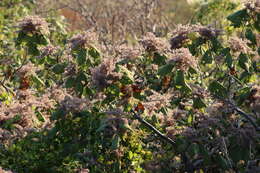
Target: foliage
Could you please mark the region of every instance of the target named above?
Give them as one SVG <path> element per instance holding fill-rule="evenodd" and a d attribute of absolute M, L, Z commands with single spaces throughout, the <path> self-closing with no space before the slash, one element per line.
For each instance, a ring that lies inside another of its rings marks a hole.
<path fill-rule="evenodd" d="M 259 25 L 260 21 L 259 4 L 251 2 L 238 11 L 228 16 L 231 30 L 226 31 L 200 25 L 179 25 L 172 33 L 171 39 L 160 38 L 151 33 L 147 33 L 139 41 L 139 45 L 132 47 L 128 45 L 118 45 L 115 52 L 105 52 L 97 33 L 90 31 L 75 34 L 65 31 L 62 20 L 51 18 L 46 20 L 38 16 L 26 16 L 34 5 L 33 1 L 23 2 L 19 0 L 1 2 L 2 13 L 0 27 L 4 32 L 0 32 L 0 126 L 0 167 L 17 172 L 156 172 L 258 172 L 259 165 L 260 88 L 259 84 L 260 50 Z M 14 11 L 19 11 L 21 19 L 16 16 Z"/>

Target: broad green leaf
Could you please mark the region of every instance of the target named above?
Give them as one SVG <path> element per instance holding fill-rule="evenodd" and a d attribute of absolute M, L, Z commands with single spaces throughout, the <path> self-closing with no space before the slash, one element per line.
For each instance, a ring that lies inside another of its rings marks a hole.
<path fill-rule="evenodd" d="M 221 84 L 217 81 L 212 81 L 214 82 L 210 83 L 209 88 L 210 92 L 214 95 L 216 95 L 223 98 L 224 97 L 226 97 L 228 92 L 226 88 Z"/>
<path fill-rule="evenodd" d="M 166 62 L 167 57 L 165 55 L 161 55 L 158 53 L 154 53 L 153 63 L 157 64 L 158 65 L 164 65 Z"/>
<path fill-rule="evenodd" d="M 77 62 L 79 66 L 84 65 L 86 61 L 87 52 L 86 49 L 81 49 L 77 51 Z"/>
<path fill-rule="evenodd" d="M 84 87 L 82 83 L 81 82 L 77 82 L 75 86 L 75 88 L 76 92 L 80 95 L 82 95 Z"/>
<path fill-rule="evenodd" d="M 204 54 L 202 58 L 202 63 L 205 64 L 210 64 L 214 61 L 213 60 L 212 54 L 210 50 L 207 50 Z"/>
<path fill-rule="evenodd" d="M 251 41 L 251 44 L 252 42 L 255 46 L 257 44 L 255 35 L 254 34 L 252 30 L 251 29 L 247 29 L 245 33 L 246 38 Z"/>
<path fill-rule="evenodd" d="M 36 85 L 40 85 L 45 86 L 45 83 L 36 75 L 34 75 L 33 78 L 34 82 L 38 84 Z"/>
<path fill-rule="evenodd" d="M 230 52 L 230 48 L 224 48 L 221 52 L 221 56 L 225 57 L 225 61 L 228 67 L 231 68 L 232 68 L 233 64 L 232 54 L 231 56 Z"/>
<path fill-rule="evenodd" d="M 117 135 L 115 135 L 112 140 L 112 144 L 111 147 L 112 149 L 116 149 L 119 148 L 120 144 L 120 137 Z"/>
<path fill-rule="evenodd" d="M 64 72 L 66 65 L 67 64 L 61 63 L 59 64 L 57 64 L 53 66 L 52 71 L 57 74 L 60 74 Z"/>
<path fill-rule="evenodd" d="M 229 165 L 227 160 L 222 156 L 221 155 L 217 155 L 215 158 L 217 162 L 220 166 L 221 168 L 225 170 L 231 167 L 229 166 L 231 165 Z"/>
<path fill-rule="evenodd" d="M 249 16 L 247 12 L 247 9 L 244 9 L 240 10 L 228 16 L 227 19 L 232 22 L 232 26 L 236 27 L 234 28 L 240 27 L 243 23 L 247 21 L 248 18 L 249 20 Z"/>
<path fill-rule="evenodd" d="M 197 97 L 198 98 L 194 98 L 193 101 L 193 107 L 197 109 L 199 109 L 203 108 L 207 106 L 203 100 L 201 98 Z"/>
<path fill-rule="evenodd" d="M 71 88 L 75 85 L 76 81 L 73 77 L 70 77 L 66 80 L 65 85 L 66 88 Z"/>
<path fill-rule="evenodd" d="M 88 54 L 95 59 L 99 59 L 100 58 L 100 54 L 98 50 L 96 48 L 92 47 L 88 50 Z"/>
<path fill-rule="evenodd" d="M 250 61 L 247 55 L 242 53 L 241 53 L 238 58 L 238 64 L 240 67 L 248 72 L 249 72 L 250 62 Z"/>
<path fill-rule="evenodd" d="M 167 74 L 171 73 L 174 66 L 173 64 L 168 64 L 161 66 L 158 71 L 158 75 L 163 76 L 167 75 Z"/>
<path fill-rule="evenodd" d="M 175 76 L 175 87 L 179 89 L 184 92 L 191 92 L 192 90 L 185 81 L 185 79 L 184 72 L 180 70 L 178 70 Z"/>

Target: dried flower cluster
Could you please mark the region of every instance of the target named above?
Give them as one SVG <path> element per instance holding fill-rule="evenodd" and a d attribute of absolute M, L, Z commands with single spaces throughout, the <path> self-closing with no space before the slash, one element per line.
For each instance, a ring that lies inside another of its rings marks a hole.
<path fill-rule="evenodd" d="M 185 48 L 181 48 L 179 49 L 173 50 L 172 54 L 172 58 L 169 59 L 169 63 L 175 62 L 177 66 L 177 68 L 184 71 L 188 69 L 190 67 L 196 68 L 197 67 L 197 63 L 198 63 L 194 56 L 193 57 L 189 50 L 190 49 Z"/>
<path fill-rule="evenodd" d="M 197 85 L 190 84 L 191 88 L 192 86 L 192 91 L 195 98 L 197 97 L 200 98 L 207 98 L 209 95 L 210 97 L 210 95 L 206 89 L 201 87 Z"/>
<path fill-rule="evenodd" d="M 143 103 L 144 106 L 147 111 L 148 109 L 148 113 L 150 113 L 148 114 L 155 113 L 155 111 L 159 110 L 163 107 L 165 107 L 169 106 L 170 100 L 171 102 L 172 95 L 171 93 L 161 94 L 157 92 L 153 91 L 152 92 L 153 94 L 147 97 L 147 99 L 148 101 Z"/>
<path fill-rule="evenodd" d="M 38 16 L 28 16 L 24 18 L 24 19 L 19 22 L 18 26 L 20 29 L 19 33 L 20 32 L 27 33 L 33 33 L 31 34 L 38 33 L 45 34 L 49 34 L 49 32 L 48 23 L 42 18 Z"/>
<path fill-rule="evenodd" d="M 246 8 L 251 11 L 256 13 L 260 13 L 260 0 L 247 0 L 249 1 L 245 3 Z"/>
<path fill-rule="evenodd" d="M 190 41 L 189 34 L 192 33 L 197 33 L 203 38 L 208 40 L 219 36 L 221 32 L 221 30 L 216 29 L 209 26 L 193 25 L 180 25 L 182 24 L 178 25 L 172 33 L 172 37 L 170 41 L 171 47 L 171 49 L 178 49 L 182 47 L 183 47 L 184 44 Z"/>
<path fill-rule="evenodd" d="M 253 85 L 253 89 L 252 87 L 251 92 L 249 98 L 248 97 L 249 101 L 248 99 L 251 108 L 256 114 L 260 116 L 260 86 L 258 85 L 254 86 Z"/>
<path fill-rule="evenodd" d="M 89 47 L 94 44 L 95 44 L 97 40 L 97 36 L 96 33 L 89 31 L 85 31 L 87 32 L 84 32 L 80 34 L 74 35 L 69 41 L 71 49 L 81 48 L 85 48 Z"/>
<path fill-rule="evenodd" d="M 179 126 L 178 128 L 172 127 L 167 127 L 166 130 L 166 135 L 172 139 L 177 139 L 175 138 L 179 135 L 182 135 L 186 137 L 190 138 L 190 140 L 196 139 L 195 138 L 197 135 L 197 131 L 194 129 L 187 126 Z"/>
<path fill-rule="evenodd" d="M 16 92 L 12 102 L 10 105 L 2 104 L 0 106 L 0 124 L 4 124 L 8 121 L 13 120 L 13 124 L 14 124 L 18 132 L 10 134 L 8 130 L 2 129 L 0 128 L 5 135 L 1 137 L 0 138 L 1 141 L 7 141 L 11 138 L 23 137 L 26 133 L 25 134 L 26 129 L 30 128 L 39 127 L 43 127 L 49 123 L 49 116 L 50 116 L 48 111 L 54 108 L 55 104 L 55 101 L 50 98 L 50 94 L 48 93 L 44 94 L 40 97 L 35 97 L 35 92 L 29 89 L 25 90 L 20 90 Z M 41 123 L 38 119 L 36 115 L 36 112 L 41 113 L 42 116 L 45 122 Z"/>
<path fill-rule="evenodd" d="M 53 55 L 57 52 L 58 48 L 59 47 L 54 47 L 53 45 L 49 45 L 40 49 L 41 54 L 40 54 L 39 58 L 44 58 L 42 57 Z"/>
<path fill-rule="evenodd" d="M 128 127 L 129 125 L 129 123 L 127 119 L 122 117 L 110 116 L 112 117 L 109 117 L 105 120 L 106 124 L 105 132 L 107 136 L 111 136 L 110 137 L 114 135 L 115 134 L 123 134 L 125 133 L 127 129 L 124 127 Z"/>
<path fill-rule="evenodd" d="M 113 83 L 117 81 L 121 78 L 121 74 L 117 72 L 115 72 L 115 60 L 111 58 L 106 58 L 100 65 L 96 67 L 91 69 L 92 81 L 93 85 L 97 87 L 97 88 L 101 90 L 105 88 Z"/>
<path fill-rule="evenodd" d="M 229 42 L 230 47 L 233 52 L 238 53 L 243 53 L 248 54 L 246 53 L 251 53 L 252 50 L 251 49 L 247 44 L 250 42 L 246 40 L 246 41 L 241 39 L 237 37 L 231 37 L 228 42 Z"/>
<path fill-rule="evenodd" d="M 21 77 L 25 76 L 29 76 L 35 74 L 36 70 L 38 69 L 33 63 L 29 62 L 28 63 L 21 66 L 21 67 L 17 72 L 17 74 Z"/>
<path fill-rule="evenodd" d="M 140 42 L 145 50 L 148 52 L 164 52 L 168 50 L 168 45 L 165 40 L 164 40 L 161 38 L 156 37 L 154 34 L 149 32 L 149 33 L 146 34 L 140 41 Z"/>
<path fill-rule="evenodd" d="M 67 94 L 64 99 L 60 103 L 62 109 L 67 112 L 80 112 L 87 109 L 90 105 L 90 101 L 86 99 L 80 98 L 73 96 Z"/>
<path fill-rule="evenodd" d="M 78 70 L 76 64 L 71 62 L 66 66 L 64 73 L 62 74 L 66 77 L 71 76 L 75 76 L 73 75 L 77 74 Z"/>
<path fill-rule="evenodd" d="M 137 58 L 141 55 L 142 51 L 141 48 L 137 47 L 133 47 L 125 45 L 120 45 L 122 46 L 117 47 L 116 52 L 120 57 L 122 59 L 124 59 L 133 60 Z"/>
<path fill-rule="evenodd" d="M 247 44 L 248 42 L 249 41 L 245 41 L 237 37 L 231 37 L 228 42 L 229 42 L 230 47 L 233 52 L 238 53 L 244 53 L 246 54 L 251 52 L 251 48 L 249 48 Z"/>

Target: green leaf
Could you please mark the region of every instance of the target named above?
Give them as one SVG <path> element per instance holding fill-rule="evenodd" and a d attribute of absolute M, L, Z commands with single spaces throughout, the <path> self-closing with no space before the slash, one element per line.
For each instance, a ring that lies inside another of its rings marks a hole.
<path fill-rule="evenodd" d="M 250 61 L 247 55 L 242 53 L 241 53 L 238 58 L 238 65 L 243 69 L 248 72 L 249 72 L 250 64 L 249 65 Z"/>
<path fill-rule="evenodd" d="M 230 154 L 231 159 L 236 163 L 241 160 L 248 160 L 250 157 L 250 151 L 248 147 L 243 147 L 236 144 L 236 145 L 231 148 L 229 152 Z"/>
<path fill-rule="evenodd" d="M 76 81 L 80 82 L 84 81 L 87 82 L 87 77 L 85 73 L 83 72 L 79 72 L 76 78 Z"/>
<path fill-rule="evenodd" d="M 119 148 L 120 144 L 120 137 L 117 135 L 115 135 L 112 140 L 112 143 L 111 148 L 114 150 L 118 148 Z"/>
<path fill-rule="evenodd" d="M 36 56 L 39 56 L 40 54 L 39 50 L 37 49 L 37 45 L 33 43 L 29 42 L 30 43 L 27 43 L 28 50 L 28 54 Z"/>
<path fill-rule="evenodd" d="M 40 86 L 40 85 L 45 86 L 45 84 L 37 75 L 33 75 L 35 76 L 32 76 L 33 80 L 36 84 Z"/>
<path fill-rule="evenodd" d="M 183 92 L 191 92 L 192 90 L 185 81 L 185 79 L 184 72 L 180 70 L 178 70 L 175 77 L 175 86 L 176 88 L 181 90 Z"/>
<path fill-rule="evenodd" d="M 230 167 L 227 160 L 222 156 L 221 155 L 217 155 L 215 158 L 217 162 L 220 166 L 221 168 L 225 170 L 229 168 L 230 168 Z"/>
<path fill-rule="evenodd" d="M 37 111 L 36 114 L 37 119 L 42 122 L 46 122 L 45 121 L 44 117 L 40 111 Z"/>
<path fill-rule="evenodd" d="M 247 9 L 244 9 L 240 10 L 228 16 L 227 19 L 232 22 L 232 26 L 236 27 L 234 28 L 240 27 L 243 23 L 247 21 L 248 18 L 249 20 L 249 16 L 247 12 Z"/>
<path fill-rule="evenodd" d="M 209 86 L 209 88 L 210 92 L 214 95 L 216 95 L 223 98 L 224 97 L 226 97 L 228 92 L 226 88 L 221 84 L 217 81 L 213 81 Z"/>
<path fill-rule="evenodd" d="M 99 59 L 100 58 L 100 54 L 98 50 L 96 48 L 92 47 L 88 50 L 88 54 L 95 59 Z"/>
<path fill-rule="evenodd" d="M 76 80 L 72 77 L 70 77 L 66 80 L 65 85 L 65 87 L 68 88 L 72 88 L 75 84 Z"/>
<path fill-rule="evenodd" d="M 202 63 L 205 64 L 211 64 L 213 62 L 213 58 L 212 54 L 210 50 L 207 50 L 203 56 L 202 59 Z"/>
<path fill-rule="evenodd" d="M 75 88 L 76 92 L 80 95 L 82 95 L 84 87 L 82 83 L 81 82 L 77 82 Z"/>
<path fill-rule="evenodd" d="M 53 66 L 52 71 L 56 74 L 60 74 L 64 72 L 66 65 L 65 63 L 59 63 L 61 64 L 57 64 Z"/>
<path fill-rule="evenodd" d="M 197 97 L 198 98 L 194 98 L 193 101 L 193 106 L 195 109 L 199 109 L 203 108 L 207 106 L 201 98 Z"/>
<path fill-rule="evenodd" d="M 87 52 L 86 49 L 80 49 L 79 51 L 78 49 L 77 58 L 77 62 L 79 66 L 84 65 L 86 61 Z"/>
<path fill-rule="evenodd" d="M 230 48 L 225 48 L 221 51 L 221 55 L 225 57 L 225 62 L 229 68 L 232 68 L 233 64 L 232 66 L 233 62 L 232 55 L 230 53 Z"/>
<path fill-rule="evenodd" d="M 239 106 L 244 103 L 245 100 L 249 97 L 251 92 L 250 93 L 251 89 L 250 87 L 244 87 L 246 88 L 242 88 L 242 89 L 238 91 L 236 98 L 238 105 Z"/>
<path fill-rule="evenodd" d="M 130 83 L 134 82 L 134 73 L 129 70 L 124 66 L 120 65 L 118 65 L 119 69 L 120 72 L 126 75 L 124 76 L 129 80 L 132 82 Z"/>
<path fill-rule="evenodd" d="M 157 64 L 158 65 L 164 65 L 166 62 L 167 57 L 164 55 L 160 55 L 160 54 L 156 52 L 157 53 L 154 53 L 153 63 Z"/>
<path fill-rule="evenodd" d="M 257 44 L 255 35 L 254 34 L 252 30 L 251 29 L 247 29 L 245 33 L 246 38 L 252 42 L 252 44 L 256 45 Z"/>
<path fill-rule="evenodd" d="M 191 154 L 194 158 L 194 156 L 199 154 L 200 149 L 198 144 L 195 143 L 191 144 L 191 145 L 189 149 L 189 154 Z"/>
<path fill-rule="evenodd" d="M 167 74 L 171 73 L 174 66 L 173 64 L 168 64 L 161 66 L 158 71 L 158 75 L 163 76 L 167 75 Z"/>

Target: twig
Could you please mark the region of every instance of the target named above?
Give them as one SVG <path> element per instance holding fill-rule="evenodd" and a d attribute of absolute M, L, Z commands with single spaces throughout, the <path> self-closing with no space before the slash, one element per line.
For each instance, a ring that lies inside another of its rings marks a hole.
<path fill-rule="evenodd" d="M 158 135 L 158 136 L 166 141 L 172 145 L 176 144 L 175 143 L 174 141 L 165 135 L 161 133 L 161 132 L 148 122 L 145 120 L 139 115 L 134 111 L 132 109 L 131 111 L 136 119 L 140 122 L 142 123 L 148 128 Z"/>

